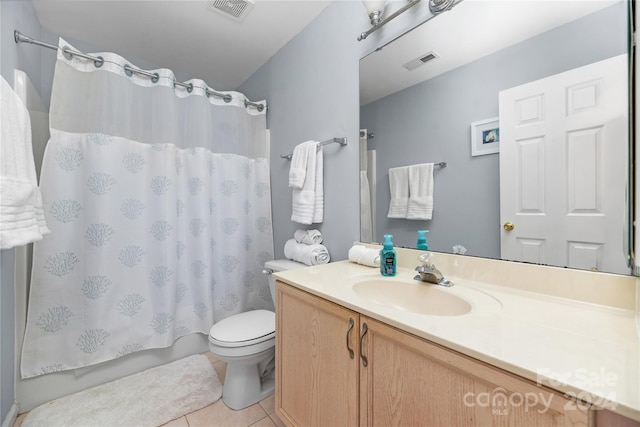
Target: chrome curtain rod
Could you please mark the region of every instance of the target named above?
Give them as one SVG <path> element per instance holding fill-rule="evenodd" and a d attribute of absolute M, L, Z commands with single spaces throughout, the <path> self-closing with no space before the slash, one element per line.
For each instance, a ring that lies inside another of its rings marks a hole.
<path fill-rule="evenodd" d="M 58 46 L 34 39 L 23 34 L 19 30 L 14 30 L 14 39 L 16 44 L 23 43 L 27 43 L 58 51 L 60 49 Z M 62 48 L 63 55 L 70 60 L 73 56 L 77 56 L 89 60 L 93 61 L 95 66 L 99 69 L 104 63 L 104 59 L 100 56 L 94 56 L 73 50 L 66 46 Z M 131 66 L 127 64 L 123 67 L 126 75 L 130 77 L 133 73 L 149 77 L 154 84 L 160 79 L 158 73 L 153 73 L 140 69 Z M 228 104 L 232 99 L 232 95 L 219 93 L 206 87 L 205 92 L 207 97 L 212 95 L 221 98 Z M 245 108 L 251 106 L 262 112 L 265 106 L 261 104 L 252 102 L 246 99 L 244 101 Z M 180 82 L 174 79 L 174 85 L 180 86 L 186 88 L 187 92 L 191 93 L 193 89 L 193 83 L 188 83 Z"/>
<path fill-rule="evenodd" d="M 340 144 L 342 146 L 346 146 L 347 144 L 347 139 L 346 137 L 343 137 L 339 138 L 333 138 L 329 140 L 319 142 L 318 147 L 324 146 L 329 144 L 336 143 Z M 279 156 L 290 161 L 293 155 L 293 154 L 288 154 L 284 155 Z"/>
<path fill-rule="evenodd" d="M 437 163 L 433 163 L 434 167 L 438 167 L 445 168 L 447 167 L 447 162 L 439 162 Z M 406 166 L 404 167 L 408 167 L 410 166 Z"/>

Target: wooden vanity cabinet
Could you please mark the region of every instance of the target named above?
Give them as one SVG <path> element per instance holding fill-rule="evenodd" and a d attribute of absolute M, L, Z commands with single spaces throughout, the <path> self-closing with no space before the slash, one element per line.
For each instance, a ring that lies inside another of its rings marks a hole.
<path fill-rule="evenodd" d="M 276 288 L 276 382 L 275 393 L 276 413 L 285 424 L 292 426 L 358 426 L 359 362 L 357 347 L 358 313 L 277 281 Z"/>
<path fill-rule="evenodd" d="M 368 326 L 361 347 L 362 355 L 367 358 L 367 367 L 360 366 L 360 426 L 584 426 L 588 426 L 588 407 L 580 408 L 562 395 L 479 361 L 402 331 L 370 318 L 361 315 L 361 324 Z"/>
<path fill-rule="evenodd" d="M 579 407 L 559 393 L 385 324 L 281 282 L 277 282 L 276 368 L 276 413 L 284 423 L 290 426 L 589 426 L 589 409 Z"/>

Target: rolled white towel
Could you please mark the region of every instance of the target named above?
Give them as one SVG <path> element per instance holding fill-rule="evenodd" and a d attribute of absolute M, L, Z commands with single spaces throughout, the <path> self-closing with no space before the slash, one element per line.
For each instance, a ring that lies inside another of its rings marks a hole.
<path fill-rule="evenodd" d="M 305 244 L 309 245 L 322 243 L 323 237 L 320 231 L 316 229 L 307 230 L 297 229 L 294 234 L 294 238 L 296 242 Z"/>
<path fill-rule="evenodd" d="M 285 243 L 284 252 L 286 258 L 311 266 L 328 263 L 330 260 L 330 256 L 326 247 L 320 244 L 308 245 L 296 242 L 295 239 L 290 239 Z"/>
<path fill-rule="evenodd" d="M 380 258 L 379 251 L 375 249 L 366 247 L 362 245 L 355 245 L 349 250 L 348 257 L 349 261 L 363 265 L 371 267 L 379 267 L 380 263 Z"/>

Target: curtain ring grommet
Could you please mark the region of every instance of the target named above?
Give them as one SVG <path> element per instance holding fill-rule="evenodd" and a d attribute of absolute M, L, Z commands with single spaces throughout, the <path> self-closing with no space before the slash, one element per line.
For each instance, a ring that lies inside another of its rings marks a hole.
<path fill-rule="evenodd" d="M 154 73 L 153 77 L 151 77 L 152 84 L 153 83 L 158 83 L 159 79 L 159 75 L 156 71 L 156 73 Z"/>
<path fill-rule="evenodd" d="M 207 98 L 210 98 L 211 95 L 208 89 L 209 88 L 205 88 L 205 94 Z"/>
<path fill-rule="evenodd" d="M 194 87 L 193 83 L 189 83 L 188 87 L 186 88 L 188 93 L 191 93 L 192 92 Z"/>
<path fill-rule="evenodd" d="M 123 67 L 125 74 L 128 77 L 132 77 L 133 73 L 134 72 L 130 69 L 130 65 L 128 64 L 124 64 Z"/>
<path fill-rule="evenodd" d="M 101 56 L 97 56 L 98 59 L 94 61 L 94 66 L 97 68 L 99 68 L 103 66 L 104 64 L 104 58 Z"/>
<path fill-rule="evenodd" d="M 223 99 L 225 103 L 230 103 L 232 99 L 232 96 L 228 94 L 224 95 Z"/>
<path fill-rule="evenodd" d="M 245 108 L 248 108 L 249 106 L 253 106 L 258 110 L 256 111 L 261 112 L 264 110 L 264 106 L 261 104 L 252 103 L 246 99 L 244 101 Z"/>
<path fill-rule="evenodd" d="M 69 46 L 64 46 L 62 49 L 63 56 L 67 59 L 70 60 L 73 58 L 73 54 L 70 51 L 70 50 Z"/>

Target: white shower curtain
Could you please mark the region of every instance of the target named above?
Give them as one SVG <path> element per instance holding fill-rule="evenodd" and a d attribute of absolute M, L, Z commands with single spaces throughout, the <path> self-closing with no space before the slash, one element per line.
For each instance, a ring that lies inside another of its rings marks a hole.
<path fill-rule="evenodd" d="M 145 349 L 171 346 L 176 339 L 190 333 L 208 333 L 212 324 L 230 315 L 257 308 L 273 309 L 267 278 L 261 273 L 264 262 L 273 258 L 268 153 L 265 113 L 244 105 L 244 95 L 226 91 L 232 98 L 230 102 L 206 93 L 206 83 L 191 79 L 192 91 L 175 85 L 172 71 L 164 69 L 154 70 L 157 80 L 126 71 L 127 60 L 112 53 L 91 54 L 105 58 L 103 66 L 77 57 L 67 59 L 59 49 L 53 86 L 50 115 L 51 137 L 46 148 L 41 175 L 45 214 L 52 233 L 35 245 L 27 324 L 23 348 L 21 372 L 23 378 L 91 365 Z M 59 46 L 69 46 L 62 38 Z"/>
<path fill-rule="evenodd" d="M 373 208 L 371 202 L 371 189 L 368 177 L 368 172 L 369 168 L 368 163 L 368 156 L 367 129 L 361 129 L 359 142 L 360 144 L 360 226 L 360 240 L 363 242 L 374 242 L 373 223 Z"/>

